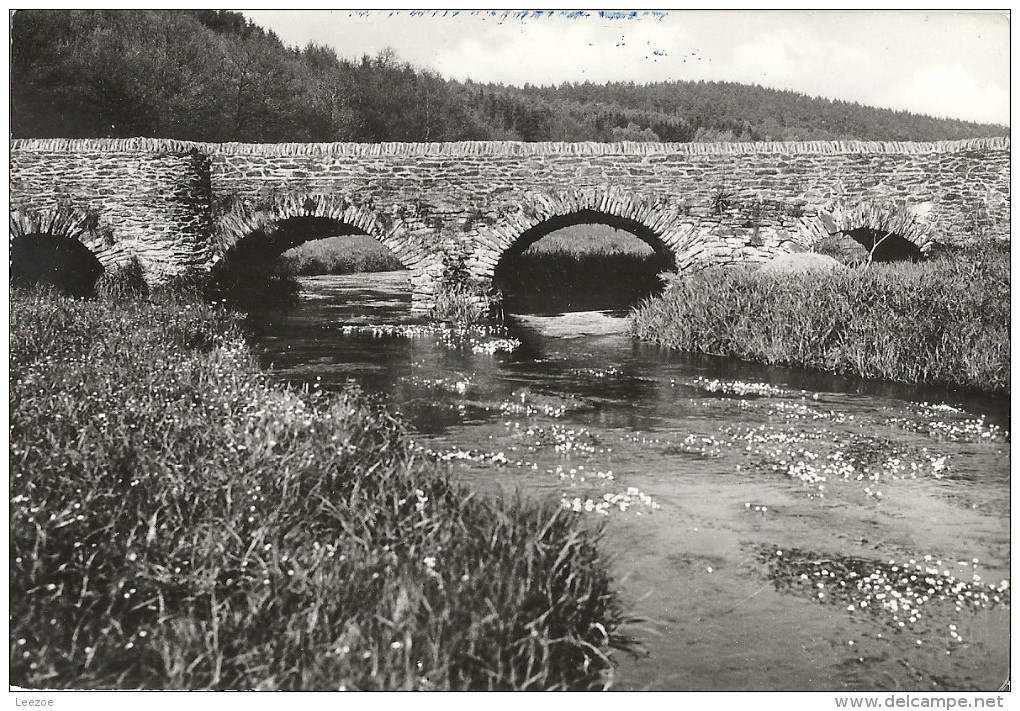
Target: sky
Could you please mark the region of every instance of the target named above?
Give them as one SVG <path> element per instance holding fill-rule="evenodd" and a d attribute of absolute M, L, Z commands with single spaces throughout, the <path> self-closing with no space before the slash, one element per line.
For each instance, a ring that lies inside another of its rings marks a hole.
<path fill-rule="evenodd" d="M 519 85 L 576 82 L 695 80 L 733 81 L 930 115 L 1010 125 L 1010 20 L 1006 12 L 758 11 L 535 12 L 527 11 L 321 11 L 251 10 L 243 13 L 261 27 L 272 30 L 288 45 L 303 47 L 310 42 L 333 47 L 340 56 L 354 59 L 392 47 L 399 59 L 451 78 Z"/>

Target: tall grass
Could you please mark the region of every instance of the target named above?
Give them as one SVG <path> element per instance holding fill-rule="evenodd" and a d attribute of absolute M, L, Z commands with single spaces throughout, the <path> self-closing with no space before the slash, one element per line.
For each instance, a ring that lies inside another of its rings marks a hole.
<path fill-rule="evenodd" d="M 635 312 L 632 329 L 638 337 L 674 348 L 728 356 L 774 364 L 787 364 L 851 375 L 908 382 L 958 386 L 1008 394 L 1010 387 L 1010 282 L 1008 253 L 993 251 L 985 255 L 956 255 L 917 264 L 891 264 L 824 274 L 766 274 L 746 268 L 715 268 L 675 279 L 664 294 L 641 305 Z"/>
<path fill-rule="evenodd" d="M 346 235 L 307 242 L 284 253 L 281 258 L 290 272 L 296 276 L 337 275 L 365 272 L 392 271 L 404 269 L 403 265 L 393 253 L 376 239 L 368 235 Z"/>
<path fill-rule="evenodd" d="M 499 299 L 486 290 L 471 283 L 457 282 L 440 282 L 436 287 L 432 303 L 426 311 L 426 317 L 431 320 L 450 323 L 460 326 L 483 323 L 494 319 L 499 307 Z"/>
<path fill-rule="evenodd" d="M 602 689 L 611 679 L 610 651 L 630 644 L 620 629 L 625 619 L 598 548 L 598 536 L 555 505 L 474 497 L 414 453 L 400 421 L 352 387 L 335 394 L 290 389 L 270 381 L 258 368 L 232 315 L 189 297 L 157 293 L 130 303 L 77 300 L 36 292 L 12 294 L 10 360 L 10 681 L 17 686 L 50 688 L 483 689 Z"/>
<path fill-rule="evenodd" d="M 137 257 L 133 257 L 124 264 L 107 269 L 97 281 L 95 286 L 95 290 L 98 297 L 107 300 L 115 301 L 135 299 L 146 296 L 149 291 L 143 268 Z"/>

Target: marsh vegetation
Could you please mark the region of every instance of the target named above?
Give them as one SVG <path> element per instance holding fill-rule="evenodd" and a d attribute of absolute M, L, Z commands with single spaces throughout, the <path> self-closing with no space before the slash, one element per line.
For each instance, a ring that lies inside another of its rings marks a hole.
<path fill-rule="evenodd" d="M 637 337 L 673 348 L 776 364 L 812 368 L 846 375 L 918 383 L 940 384 L 1003 393 L 1010 392 L 1010 269 L 1008 249 L 989 245 L 969 251 L 950 253 L 918 263 L 876 263 L 867 267 L 812 274 L 767 273 L 748 267 L 712 268 L 689 275 L 669 277 L 665 294 L 640 305 L 634 312 L 633 332 Z"/>

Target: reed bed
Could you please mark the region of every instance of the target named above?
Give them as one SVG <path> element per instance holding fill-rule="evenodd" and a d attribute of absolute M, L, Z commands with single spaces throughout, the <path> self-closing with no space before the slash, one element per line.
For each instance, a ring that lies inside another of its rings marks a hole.
<path fill-rule="evenodd" d="M 12 293 L 10 360 L 10 683 L 29 688 L 329 689 L 602 689 L 612 682 L 611 651 L 631 646 L 622 630 L 626 620 L 598 547 L 598 533 L 554 504 L 473 496 L 416 455 L 400 421 L 352 386 L 338 393 L 293 389 L 268 380 L 243 340 L 237 317 L 196 298 L 194 289 L 187 295 L 159 292 L 127 301 L 81 301 L 35 290 Z"/>
<path fill-rule="evenodd" d="M 1008 250 L 990 250 L 951 255 L 916 264 L 876 264 L 866 269 L 852 269 L 822 274 L 768 274 L 748 268 L 712 268 L 687 276 L 671 278 L 667 291 L 636 308 L 632 328 L 637 337 L 673 348 L 763 362 L 812 368 L 848 375 L 916 383 L 946 385 L 997 393 L 1010 392 L 1010 283 Z"/>

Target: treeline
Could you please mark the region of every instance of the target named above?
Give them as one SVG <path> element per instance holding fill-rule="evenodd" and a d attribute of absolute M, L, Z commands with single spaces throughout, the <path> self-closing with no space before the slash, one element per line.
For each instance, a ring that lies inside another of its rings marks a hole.
<path fill-rule="evenodd" d="M 1009 134 L 1007 128 L 896 112 L 734 83 L 692 82 L 565 84 L 554 87 L 520 87 L 452 81 L 399 60 L 391 50 L 354 60 L 342 58 L 331 48 L 313 45 L 295 49 L 235 12 L 207 10 L 143 11 L 16 11 L 11 22 L 11 133 L 16 137 L 118 137 L 147 136 L 209 141 L 277 142 L 282 141 L 452 141 L 463 140 L 586 141 L 877 140 L 938 140 Z"/>

